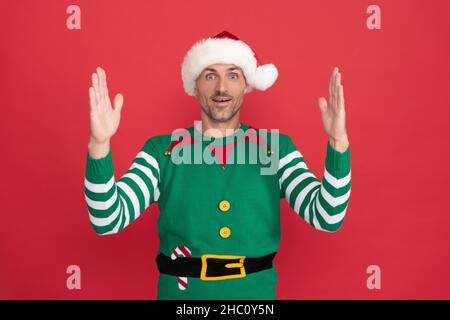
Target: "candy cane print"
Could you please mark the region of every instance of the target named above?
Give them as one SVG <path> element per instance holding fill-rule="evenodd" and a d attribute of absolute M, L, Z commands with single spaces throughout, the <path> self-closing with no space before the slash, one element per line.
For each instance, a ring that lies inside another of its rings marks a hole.
<path fill-rule="evenodd" d="M 173 251 L 171 255 L 171 259 L 174 260 L 180 256 L 183 257 L 189 257 L 191 256 L 191 252 L 190 251 L 187 247 L 183 246 L 177 246 Z M 178 288 L 181 290 L 186 290 L 187 288 L 187 284 L 188 280 L 187 277 L 178 277 Z"/>

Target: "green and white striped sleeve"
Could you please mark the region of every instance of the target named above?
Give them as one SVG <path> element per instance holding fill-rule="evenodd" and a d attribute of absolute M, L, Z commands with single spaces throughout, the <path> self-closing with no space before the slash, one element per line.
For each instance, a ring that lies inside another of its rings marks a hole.
<path fill-rule="evenodd" d="M 285 155 L 280 157 L 278 172 L 281 193 L 280 194 L 281 198 L 285 198 L 293 210 L 312 226 L 318 230 L 330 232 L 335 232 L 342 226 L 349 202 L 351 187 L 350 146 L 342 153 L 332 148 L 328 141 L 323 178 L 321 182 L 308 168 L 304 158 L 288 136 L 284 154 Z"/>
<path fill-rule="evenodd" d="M 114 175 L 114 169 L 111 148 L 105 157 L 97 159 L 91 158 L 88 152 L 85 175 L 84 190 L 91 225 L 96 233 L 102 235 L 113 234 L 118 233 L 139 217 L 149 205 L 158 200 L 160 194 L 159 189 L 160 174 L 157 155 L 150 139 L 149 139 L 134 159 L 130 168 L 120 179 L 116 181 Z"/>

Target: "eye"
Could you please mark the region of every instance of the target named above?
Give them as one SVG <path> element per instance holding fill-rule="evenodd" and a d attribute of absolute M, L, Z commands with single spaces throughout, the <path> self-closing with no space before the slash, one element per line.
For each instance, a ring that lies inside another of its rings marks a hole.
<path fill-rule="evenodd" d="M 239 77 L 237 73 L 231 73 L 230 76 L 232 79 L 238 79 Z"/>
<path fill-rule="evenodd" d="M 206 79 L 209 79 L 207 80 L 212 79 L 212 77 L 215 77 L 215 75 L 211 73 L 206 75 Z"/>

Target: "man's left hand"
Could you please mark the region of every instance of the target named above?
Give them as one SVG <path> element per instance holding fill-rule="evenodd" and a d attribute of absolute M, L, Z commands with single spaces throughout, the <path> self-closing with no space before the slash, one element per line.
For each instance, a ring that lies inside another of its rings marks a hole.
<path fill-rule="evenodd" d="M 325 131 L 329 137 L 330 144 L 336 151 L 343 152 L 348 148 L 349 144 L 346 128 L 345 119 L 345 111 L 344 100 L 343 85 L 341 85 L 341 74 L 337 66 L 333 70 L 330 80 L 329 87 L 329 100 L 328 104 L 325 97 L 320 97 L 318 101 L 318 105 L 322 115 L 322 121 Z"/>

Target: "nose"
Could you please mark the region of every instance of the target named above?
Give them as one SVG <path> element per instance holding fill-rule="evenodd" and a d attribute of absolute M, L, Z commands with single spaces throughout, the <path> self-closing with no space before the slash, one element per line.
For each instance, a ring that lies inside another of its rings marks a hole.
<path fill-rule="evenodd" d="M 216 90 L 217 92 L 222 94 L 227 92 L 227 85 L 226 78 L 224 77 L 219 77 L 217 82 L 216 85 Z"/>

